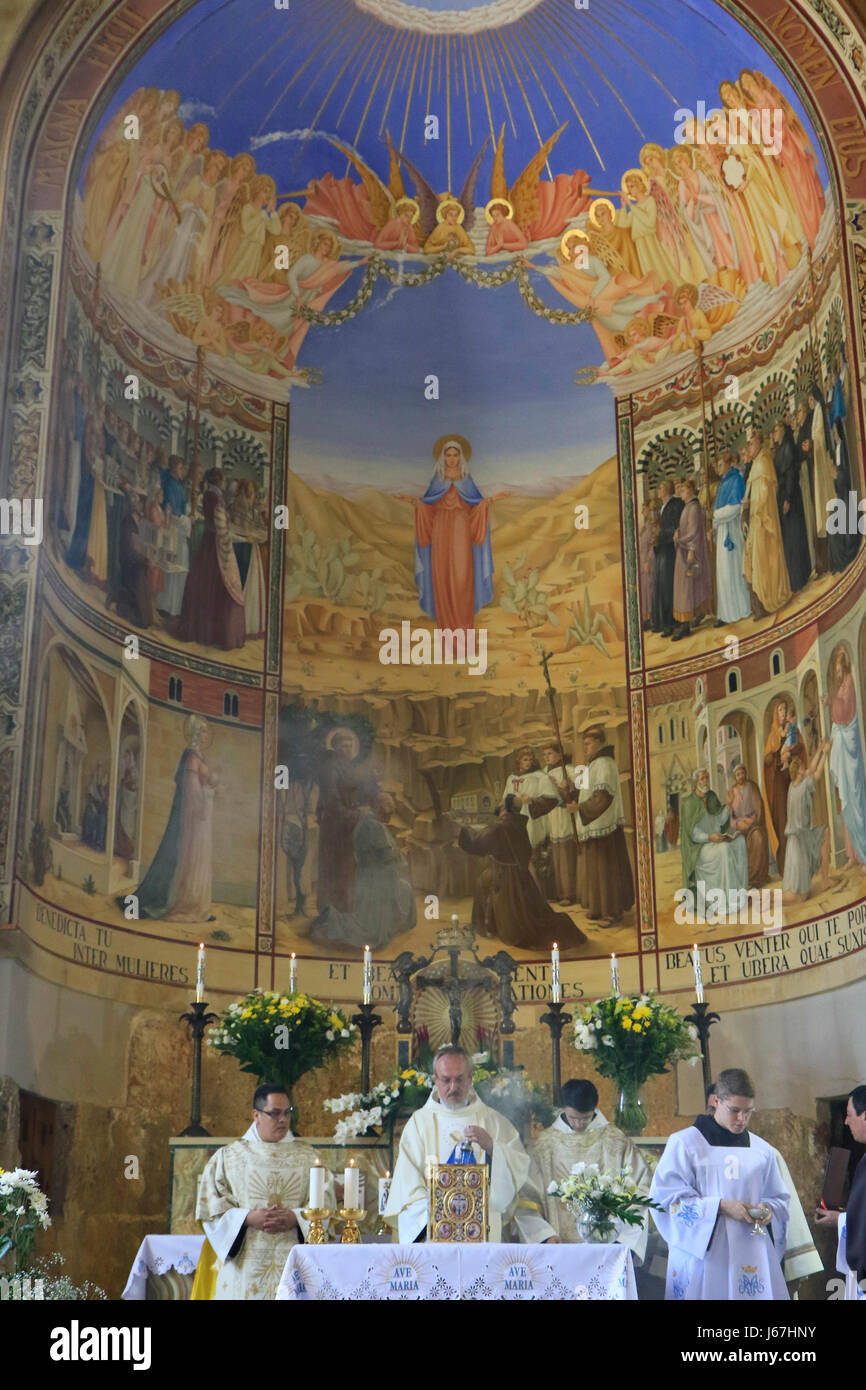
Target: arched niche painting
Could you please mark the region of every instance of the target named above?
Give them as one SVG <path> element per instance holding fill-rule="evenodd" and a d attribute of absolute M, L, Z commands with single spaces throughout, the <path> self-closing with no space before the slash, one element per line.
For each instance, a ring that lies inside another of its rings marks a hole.
<path fill-rule="evenodd" d="M 44 661 L 41 688 L 41 726 L 31 799 L 30 869 L 34 882 L 44 881 L 46 871 L 88 893 L 108 891 L 110 874 L 108 817 L 114 767 L 110 727 L 100 678 L 66 645 L 52 645 Z"/>

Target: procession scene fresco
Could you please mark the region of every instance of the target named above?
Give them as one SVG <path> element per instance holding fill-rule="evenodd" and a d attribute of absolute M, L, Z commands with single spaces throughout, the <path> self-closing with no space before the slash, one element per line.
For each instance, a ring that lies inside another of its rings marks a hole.
<path fill-rule="evenodd" d="M 795 90 L 752 36 L 709 0 L 691 6 L 694 43 L 661 32 L 651 0 L 622 8 L 601 0 L 589 19 L 548 0 L 480 33 L 446 38 L 389 22 L 389 5 L 335 0 L 328 12 L 339 38 L 323 53 L 324 21 L 312 0 L 299 4 L 232 27 L 218 3 L 196 4 L 159 37 L 107 98 L 70 187 L 71 235 L 58 321 L 63 374 L 54 418 L 45 597 L 39 625 L 38 746 L 28 782 L 26 881 L 48 901 L 94 921 L 123 925 L 134 896 L 136 932 L 251 951 L 264 933 L 278 954 L 354 960 L 366 943 L 384 960 L 423 950 L 453 914 L 488 948 L 538 960 L 558 941 L 566 961 L 637 953 L 641 932 L 657 946 L 712 939 L 713 925 L 682 926 L 673 916 L 678 888 L 780 889 L 783 922 L 801 922 L 861 896 L 866 862 L 862 633 L 851 618 L 850 579 L 862 566 L 861 535 L 827 524 L 835 499 L 849 516 L 864 488 L 834 199 L 819 141 Z M 580 98 L 555 79 L 555 44 L 590 86 Z M 130 634 L 141 643 L 135 662 L 117 658 Z M 268 725 L 265 689 L 279 704 Z"/>

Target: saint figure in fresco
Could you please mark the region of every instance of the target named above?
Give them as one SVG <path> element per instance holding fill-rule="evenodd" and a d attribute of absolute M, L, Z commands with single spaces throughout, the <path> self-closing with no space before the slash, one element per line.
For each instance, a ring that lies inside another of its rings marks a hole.
<path fill-rule="evenodd" d="M 434 618 L 439 629 L 474 629 L 474 614 L 491 602 L 493 567 L 489 528 L 489 500 L 482 496 L 467 470 L 472 448 L 462 436 L 442 436 L 434 445 L 435 473 L 423 497 L 415 502 L 415 575 L 421 610 Z"/>
<path fill-rule="evenodd" d="M 348 727 L 336 727 L 325 740 L 326 755 L 318 778 L 318 801 L 316 813 L 319 828 L 318 841 L 317 905 L 321 914 L 328 907 L 346 915 L 353 909 L 356 864 L 354 837 L 363 809 L 377 789 L 370 776 L 359 763 L 360 744 L 357 734 Z"/>
<path fill-rule="evenodd" d="M 136 891 L 139 915 L 143 918 L 194 922 L 212 920 L 212 815 L 217 778 L 204 759 L 212 737 L 206 720 L 198 715 L 190 715 L 184 729 L 187 744 L 181 756 L 175 775 L 175 792 L 166 829 L 145 877 Z M 126 894 L 116 899 L 122 910 L 126 904 Z"/>

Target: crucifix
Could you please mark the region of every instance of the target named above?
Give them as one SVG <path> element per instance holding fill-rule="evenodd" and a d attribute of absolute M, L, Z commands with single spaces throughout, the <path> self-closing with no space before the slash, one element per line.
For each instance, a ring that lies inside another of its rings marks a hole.
<path fill-rule="evenodd" d="M 567 764 L 561 734 L 555 699 L 556 691 L 551 682 L 548 665 L 554 652 L 543 652 L 543 648 L 539 645 L 537 649 L 540 653 L 540 661 L 546 685 L 557 746 L 559 751 L 563 773 L 563 800 L 566 804 L 570 800 L 575 800 L 574 789 L 569 786 L 567 772 Z M 574 816 L 570 814 L 569 818 L 573 837 L 578 853 L 580 846 Z"/>

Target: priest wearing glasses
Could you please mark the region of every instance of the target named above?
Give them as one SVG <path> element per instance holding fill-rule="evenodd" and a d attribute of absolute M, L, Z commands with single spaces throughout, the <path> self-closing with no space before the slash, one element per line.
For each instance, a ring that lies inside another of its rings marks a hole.
<path fill-rule="evenodd" d="M 669 1249 L 665 1298 L 671 1300 L 725 1300 L 740 1301 L 787 1300 L 789 1296 L 782 1268 L 791 1199 L 780 1174 L 773 1147 L 747 1130 L 755 1107 L 755 1087 L 745 1070 L 734 1068 L 723 1070 L 716 1079 L 716 1105 L 712 1114 L 699 1115 L 691 1126 L 670 1136 L 656 1170 L 649 1195 L 660 1208 L 651 1214 Z"/>
<path fill-rule="evenodd" d="M 513 1217 L 519 1193 L 529 1173 L 529 1159 L 515 1127 L 499 1112 L 483 1103 L 472 1088 L 473 1070 L 469 1055 L 461 1048 L 448 1045 L 438 1050 L 433 1063 L 433 1088 L 426 1104 L 411 1116 L 401 1136 L 398 1155 L 384 1215 L 391 1225 L 397 1227 L 399 1243 L 406 1244 L 425 1239 L 428 1217 L 427 1163 L 464 1162 L 487 1163 L 489 1175 L 488 1201 L 489 1241 L 501 1241 L 503 1226 Z"/>
<path fill-rule="evenodd" d="M 295 1138 L 290 1129 L 290 1099 L 280 1084 L 265 1081 L 254 1092 L 252 1122 L 242 1139 L 221 1148 L 210 1158 L 200 1181 L 196 1215 L 219 1262 L 214 1299 L 273 1300 L 291 1247 L 303 1240 L 307 1225 L 301 1213 L 308 1201 L 310 1168 L 318 1162 L 315 1151 Z M 326 1172 L 325 1207 L 334 1209 L 333 1178 Z"/>

